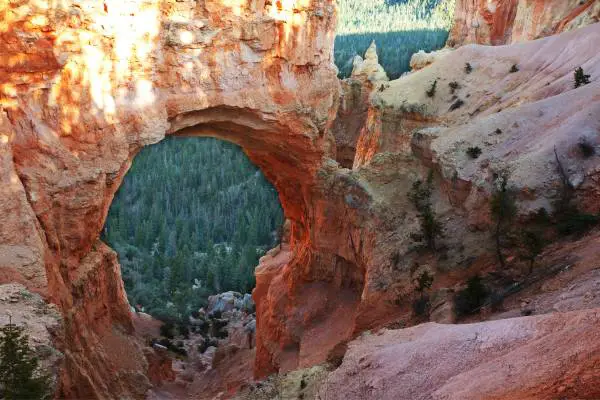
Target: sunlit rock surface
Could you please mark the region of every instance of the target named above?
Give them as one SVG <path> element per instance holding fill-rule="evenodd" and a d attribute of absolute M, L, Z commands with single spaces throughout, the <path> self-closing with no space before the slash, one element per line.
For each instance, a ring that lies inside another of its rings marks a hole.
<path fill-rule="evenodd" d="M 374 82 L 374 83 L 382 81 L 390 81 L 384 69 L 379 63 L 376 44 L 373 42 L 366 51 L 364 60 L 358 54 L 353 61 L 353 69 L 350 78 L 368 80 Z"/>
<path fill-rule="evenodd" d="M 457 0 L 455 11 L 455 21 L 448 40 L 448 44 L 453 47 L 471 43 L 499 45 L 526 41 L 556 34 L 588 25 L 600 21 L 600 3 L 596 0 L 480 0 Z"/>
<path fill-rule="evenodd" d="M 293 221 L 292 246 L 312 246 L 309 234 L 315 216 L 309 211 L 317 173 L 324 157 L 332 153 L 333 138 L 328 130 L 338 99 L 339 85 L 331 58 L 336 12 L 332 1 L 310 0 L 276 2 L 216 1 L 13 1 L 0 3 L 0 120 L 2 225 L 0 229 L 2 280 L 20 282 L 58 304 L 65 318 L 65 371 L 61 396 L 83 398 L 142 397 L 150 382 L 143 376 L 147 368 L 143 355 L 129 335 L 133 328 L 115 253 L 98 240 L 110 202 L 138 149 L 174 133 L 215 136 L 239 143 L 277 188 L 288 217 Z"/>

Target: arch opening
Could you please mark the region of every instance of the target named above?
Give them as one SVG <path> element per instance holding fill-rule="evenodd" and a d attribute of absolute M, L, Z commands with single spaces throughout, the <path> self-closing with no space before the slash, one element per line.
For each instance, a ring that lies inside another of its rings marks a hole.
<path fill-rule="evenodd" d="M 188 324 L 190 315 L 207 306 L 209 296 L 228 291 L 250 294 L 254 286 L 254 269 L 262 255 L 280 243 L 284 217 L 276 189 L 266 179 L 258 167 L 253 164 L 236 144 L 209 137 L 197 137 L 199 132 L 197 126 L 195 131 L 183 130 L 154 145 L 145 147 L 137 154 L 112 203 L 102 234 L 102 239 L 118 252 L 123 279 L 130 304 L 136 311 L 145 312 L 160 320 Z"/>

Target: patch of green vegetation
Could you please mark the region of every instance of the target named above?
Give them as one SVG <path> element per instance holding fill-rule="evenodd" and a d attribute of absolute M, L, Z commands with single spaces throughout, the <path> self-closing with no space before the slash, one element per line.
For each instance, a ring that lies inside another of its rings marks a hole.
<path fill-rule="evenodd" d="M 435 80 L 431 86 L 429 90 L 426 91 L 426 93 L 428 97 L 432 98 L 435 96 L 437 84 L 437 80 Z"/>
<path fill-rule="evenodd" d="M 449 83 L 449 87 L 450 87 L 451 94 L 454 94 L 457 89 L 459 89 L 460 86 L 458 82 L 454 81 L 453 81 Z"/>
<path fill-rule="evenodd" d="M 277 228 L 283 223 L 283 213 L 275 190 L 239 148 L 233 144 L 213 139 L 175 137 L 145 148 L 135 158 L 133 164 L 111 206 L 102 238 L 118 252 L 125 286 L 130 304 L 143 306 L 144 311 L 164 321 L 185 320 L 189 313 L 205 305 L 209 295 L 231 290 L 247 293 L 254 288 L 254 269 L 263 253 L 277 244 Z"/>
<path fill-rule="evenodd" d="M 532 230 L 525 230 L 521 233 L 520 238 L 520 242 L 523 249 L 523 253 L 521 254 L 521 258 L 529 262 L 529 273 L 532 274 L 536 258 L 541 254 L 546 244 L 543 236 L 543 232 L 536 230 L 530 229 Z"/>
<path fill-rule="evenodd" d="M 462 99 L 458 99 L 450 106 L 449 111 L 453 111 L 458 109 L 462 107 L 465 104 L 463 100 Z"/>
<path fill-rule="evenodd" d="M 474 147 L 469 147 L 466 151 L 467 155 L 471 158 L 473 159 L 477 159 L 482 153 L 482 151 L 480 147 L 476 146 Z"/>
<path fill-rule="evenodd" d="M 488 296 L 489 292 L 483 283 L 482 279 L 479 275 L 475 275 L 467 281 L 467 286 L 456 294 L 454 299 L 455 303 L 455 311 L 458 316 L 463 316 L 473 314 L 479 311 L 484 304 Z"/>
<path fill-rule="evenodd" d="M 432 206 L 431 199 L 433 187 L 433 171 L 430 172 L 426 181 L 418 180 L 414 182 L 408 196 L 410 201 L 415 207 L 417 211 L 420 224 L 420 233 L 411 235 L 414 241 L 424 243 L 430 251 L 435 251 L 437 238 L 443 237 L 443 227 L 435 213 Z"/>
<path fill-rule="evenodd" d="M 453 22 L 454 0 L 339 0 L 337 28 L 334 55 L 340 78 L 345 78 L 351 75 L 353 58 L 357 55 L 362 56 L 374 39 L 378 47 L 379 61 L 391 79 L 395 79 L 408 70 L 411 55 L 420 50 L 431 51 L 443 47 L 447 39 L 449 30 Z"/>
<path fill-rule="evenodd" d="M 583 68 L 579 67 L 575 70 L 574 75 L 574 86 L 575 88 L 579 88 L 581 86 L 589 84 L 591 75 L 587 74 L 585 74 Z"/>
<path fill-rule="evenodd" d="M 562 235 L 581 235 L 600 223 L 600 215 L 589 214 L 579 210 L 575 201 L 575 189 L 570 181 L 567 173 L 560 159 L 556 146 L 554 150 L 557 167 L 561 182 L 561 190 L 558 198 L 554 204 L 554 218 L 556 222 L 558 232 Z"/>
<path fill-rule="evenodd" d="M 419 297 L 413 301 L 412 306 L 414 315 L 418 317 L 423 317 L 428 316 L 430 311 L 431 305 L 429 296 L 426 292 L 430 289 L 433 283 L 434 278 L 428 271 L 424 271 L 419 275 L 415 281 L 416 285 L 415 290 L 419 293 Z"/>
<path fill-rule="evenodd" d="M 496 245 L 496 249 L 498 260 L 502 268 L 506 267 L 505 259 L 502 251 L 505 245 L 504 243 L 511 228 L 510 224 L 516 215 L 517 211 L 516 202 L 516 196 L 514 190 L 508 187 L 509 174 L 506 170 L 496 176 L 494 192 L 493 192 L 490 205 L 492 214 L 496 223 L 494 233 L 494 237 Z"/>
<path fill-rule="evenodd" d="M 37 400 L 48 399 L 52 396 L 50 385 L 50 377 L 40 368 L 39 361 L 34 352 L 29 346 L 29 338 L 22 327 L 17 326 L 10 321 L 8 324 L 0 328 L 0 398 L 8 400 Z"/>

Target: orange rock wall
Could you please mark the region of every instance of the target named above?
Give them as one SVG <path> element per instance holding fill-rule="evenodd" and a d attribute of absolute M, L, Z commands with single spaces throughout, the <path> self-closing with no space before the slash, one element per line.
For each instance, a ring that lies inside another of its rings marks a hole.
<path fill-rule="evenodd" d="M 213 136 L 238 143 L 277 188 L 287 218 L 291 221 L 289 249 L 262 262 L 256 272 L 257 336 L 256 376 L 322 362 L 335 347 L 364 329 L 383 325 L 410 312 L 413 273 L 422 267 L 448 269 L 480 255 L 489 248 L 487 202 L 494 165 L 500 158 L 516 165 L 522 188 L 534 193 L 531 207 L 543 204 L 554 182 L 547 164 L 555 141 L 564 153 L 575 152 L 573 132 L 597 132 L 586 113 L 597 115 L 597 80 L 573 94 L 571 78 L 574 67 L 586 59 L 593 77 L 598 75 L 596 27 L 549 42 L 506 48 L 466 47 L 409 76 L 384 86 L 372 99 L 366 88 L 345 87 L 346 103 L 339 114 L 349 122 L 334 124 L 341 92 L 332 58 L 336 10 L 333 0 L 289 0 L 269 2 L 261 0 L 129 0 L 38 2 L 0 0 L 0 205 L 0 281 L 19 281 L 59 305 L 65 321 L 61 344 L 65 357 L 60 396 L 71 398 L 142 398 L 148 386 L 148 362 L 131 334 L 133 329 L 116 254 L 99 240 L 108 208 L 137 151 L 170 135 Z M 445 219 L 448 253 L 444 260 L 417 258 L 410 234 L 419 229 L 416 214 L 406 197 L 412 183 L 431 168 L 436 169 L 435 209 Z M 502 21 L 475 41 L 506 40 L 507 27 L 512 27 L 510 40 L 516 39 L 511 4 L 507 1 L 485 18 L 493 22 L 497 11 Z M 460 82 L 466 104 L 458 111 L 447 110 L 453 100 L 443 81 L 434 100 L 425 97 L 425 82 L 451 77 Z M 486 149 L 488 163 L 477 169 L 451 141 L 459 136 Z M 579 46 L 577 57 L 542 69 L 566 46 Z M 522 18 L 535 2 L 518 2 L 514 20 Z M 596 165 L 590 161 L 572 168 L 593 177 Z M 506 134 L 481 142 L 481 134 L 501 127 Z M 469 42 L 470 30 L 462 31 L 459 13 L 457 44 Z M 469 10 L 464 20 L 480 11 L 480 2 L 462 2 Z M 474 63 L 474 72 L 465 77 L 463 65 L 468 61 Z M 337 143 L 344 152 L 339 159 L 344 169 L 335 161 Z M 536 13 L 539 21 L 555 21 L 554 17 Z M 519 61 L 520 74 L 506 72 Z M 519 37 L 538 34 L 528 28 Z M 568 27 L 587 14 L 577 14 Z M 415 128 L 427 131 L 413 136 Z M 549 110 L 561 111 L 557 119 Z M 570 124 L 556 126 L 556 119 Z M 532 143 L 546 146 L 537 151 Z M 557 129 L 536 129 L 552 125 Z"/>
<path fill-rule="evenodd" d="M 472 43 L 496 45 L 501 45 L 531 40 L 555 34 L 600 21 L 600 3 L 596 0 L 565 0 L 561 1 L 547 0 L 457 0 L 455 11 L 455 22 L 449 36 L 448 43 L 451 47 Z"/>
<path fill-rule="evenodd" d="M 145 375 L 149 365 L 131 335 L 132 325 L 116 254 L 98 239 L 112 198 L 137 151 L 171 134 L 218 137 L 239 143 L 277 188 L 287 216 L 292 220 L 292 246 L 311 246 L 313 186 L 324 157 L 333 153 L 333 138 L 328 129 L 338 101 L 339 84 L 331 58 L 336 11 L 331 0 L 304 0 L 276 2 L 232 0 L 176 1 L 171 0 L 46 1 L 0 1 L 0 182 L 0 220 L 0 281 L 19 281 L 59 305 L 65 320 L 62 344 L 65 357 L 60 395 L 69 398 L 141 398 L 150 383 Z"/>

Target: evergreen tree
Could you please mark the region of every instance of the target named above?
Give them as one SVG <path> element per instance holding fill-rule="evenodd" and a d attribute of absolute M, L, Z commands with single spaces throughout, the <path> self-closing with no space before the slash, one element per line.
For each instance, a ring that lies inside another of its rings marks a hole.
<path fill-rule="evenodd" d="M 29 400 L 46 399 L 50 397 L 50 388 L 49 377 L 43 374 L 39 369 L 39 361 L 30 348 L 28 342 L 28 337 L 24 332 L 24 328 L 16 326 L 9 320 L 9 324 L 0 328 L 0 397 L 9 400 Z"/>
<path fill-rule="evenodd" d="M 429 172 L 426 182 L 419 180 L 414 182 L 410 191 L 408 194 L 408 198 L 415 207 L 418 213 L 418 217 L 420 222 L 421 233 L 411 235 L 414 240 L 418 242 L 422 242 L 432 251 L 436 251 L 436 239 L 443 236 L 443 227 L 434 211 L 431 201 L 433 186 L 433 171 Z"/>
<path fill-rule="evenodd" d="M 502 268 L 506 267 L 505 259 L 502 250 L 504 246 L 503 242 L 510 228 L 510 223 L 516 215 L 517 211 L 515 196 L 514 192 L 508 186 L 509 172 L 505 171 L 497 176 L 494 193 L 492 195 L 490 207 L 491 207 L 491 212 L 496 221 L 496 225 L 494 235 L 498 260 Z"/>

